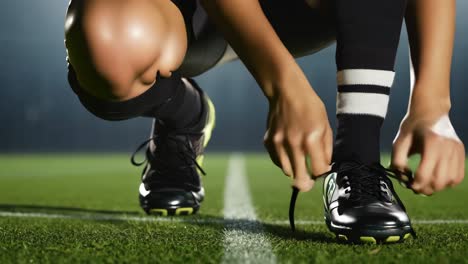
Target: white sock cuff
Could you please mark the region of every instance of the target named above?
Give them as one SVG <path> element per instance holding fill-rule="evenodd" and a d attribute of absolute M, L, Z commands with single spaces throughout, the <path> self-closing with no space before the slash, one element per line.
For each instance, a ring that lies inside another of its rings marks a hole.
<path fill-rule="evenodd" d="M 364 93 L 352 93 L 339 93 L 337 99 L 337 114 L 347 114 L 368 115 L 379 116 L 377 117 L 385 118 L 387 111 L 389 100 L 389 96 L 384 94 Z"/>
<path fill-rule="evenodd" d="M 390 88 L 393 84 L 395 73 L 394 71 L 379 70 L 365 69 L 348 69 L 344 70 L 338 71 L 337 76 L 337 82 L 339 86 L 346 85 L 370 85 L 381 86 Z"/>

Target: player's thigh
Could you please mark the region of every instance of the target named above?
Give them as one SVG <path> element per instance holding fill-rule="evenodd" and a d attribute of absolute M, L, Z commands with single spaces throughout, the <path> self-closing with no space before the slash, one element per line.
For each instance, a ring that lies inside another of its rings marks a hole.
<path fill-rule="evenodd" d="M 259 1 L 266 16 L 285 45 L 294 57 L 299 57 L 314 53 L 332 44 L 335 40 L 335 28 L 333 14 L 332 0 L 264 0 Z M 192 1 L 191 4 L 187 1 L 180 4 L 187 7 L 181 9 L 193 11 L 184 13 L 187 24 L 187 30 L 192 33 L 192 37 L 190 38 L 188 51 L 181 67 L 181 72 L 186 76 L 195 76 L 205 72 L 210 69 L 230 61 L 237 59 L 237 56 L 221 34 L 210 20 L 198 1 Z"/>
<path fill-rule="evenodd" d="M 294 57 L 300 57 L 314 53 L 333 44 L 336 38 L 336 34 L 333 4 L 333 0 L 265 0 L 260 1 L 263 11 L 282 41 Z"/>
<path fill-rule="evenodd" d="M 144 92 L 154 81 L 158 72 L 163 76 L 168 76 L 181 65 L 186 51 L 187 39 L 184 22 L 182 15 L 178 8 L 169 0 L 72 0 L 67 14 L 66 25 L 66 44 L 68 55 L 68 59 L 82 87 L 89 92 L 100 97 L 114 97 L 120 99 Z"/>
<path fill-rule="evenodd" d="M 199 75 L 221 63 L 226 60 L 229 52 L 229 46 L 223 35 L 218 31 L 216 26 L 209 18 L 199 0 L 185 1 L 187 0 L 173 0 L 177 5 L 183 14 L 186 26 L 186 30 L 188 34 L 188 49 L 180 69 L 183 76 L 191 77 Z M 232 59 L 230 60 L 238 58 L 233 51 L 230 57 Z"/>

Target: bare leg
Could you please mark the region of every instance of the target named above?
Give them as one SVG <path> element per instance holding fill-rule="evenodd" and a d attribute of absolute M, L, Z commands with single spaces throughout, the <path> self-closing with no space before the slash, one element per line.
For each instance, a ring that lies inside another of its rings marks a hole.
<path fill-rule="evenodd" d="M 89 0 L 77 1 L 71 1 L 67 16 L 66 27 L 66 45 L 68 52 L 68 59 L 73 68 L 82 87 L 89 93 L 100 98 L 121 101 L 135 97 L 143 93 L 153 85 L 158 72 L 164 77 L 169 77 L 182 63 L 187 47 L 187 40 L 183 17 L 179 10 L 170 0 L 139 0 L 135 1 L 113 0 Z"/>

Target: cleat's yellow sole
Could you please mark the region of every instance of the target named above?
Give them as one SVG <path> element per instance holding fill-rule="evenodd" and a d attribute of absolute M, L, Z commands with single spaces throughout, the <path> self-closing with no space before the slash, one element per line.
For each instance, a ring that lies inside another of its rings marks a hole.
<path fill-rule="evenodd" d="M 165 209 L 151 209 L 150 211 L 149 209 L 149 214 L 153 214 L 161 216 L 168 216 L 168 211 Z"/>
<path fill-rule="evenodd" d="M 386 243 L 390 244 L 391 243 L 395 243 L 402 242 L 410 237 L 411 233 L 407 233 L 401 236 L 395 235 L 397 236 L 390 236 L 384 239 L 382 238 L 370 236 L 350 237 L 346 235 L 342 234 L 336 234 L 336 239 L 340 241 L 340 242 L 353 243 L 362 243 L 371 244 Z"/>
<path fill-rule="evenodd" d="M 361 236 L 360 239 L 361 242 L 365 243 L 369 243 L 376 244 L 377 242 L 377 241 L 374 237 L 366 236 Z"/>
<path fill-rule="evenodd" d="M 401 237 L 399 236 L 389 236 L 386 240 L 385 238 L 385 242 L 388 243 L 394 243 L 400 241 Z"/>
<path fill-rule="evenodd" d="M 148 213 L 150 215 L 154 215 L 163 217 L 172 216 L 184 216 L 191 215 L 196 213 L 196 211 L 194 208 L 188 207 L 180 207 L 182 208 L 173 209 L 171 210 L 159 208 L 154 208 L 149 210 Z"/>
<path fill-rule="evenodd" d="M 175 215 L 179 216 L 180 215 L 189 215 L 193 214 L 193 208 L 189 207 L 185 207 L 187 208 L 177 208 L 175 212 Z"/>
<path fill-rule="evenodd" d="M 339 240 L 344 241 L 348 241 L 348 239 L 346 235 L 341 235 L 340 233 L 337 237 Z"/>

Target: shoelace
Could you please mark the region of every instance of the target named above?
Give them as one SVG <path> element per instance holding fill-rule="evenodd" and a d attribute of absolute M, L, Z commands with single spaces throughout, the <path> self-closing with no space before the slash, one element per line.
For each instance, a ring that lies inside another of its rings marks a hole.
<path fill-rule="evenodd" d="M 205 177 L 206 173 L 200 165 L 195 158 L 196 154 L 194 150 L 192 142 L 187 138 L 183 140 L 173 137 L 168 136 L 164 139 L 171 140 L 177 144 L 177 149 L 179 150 L 177 153 L 179 157 L 186 162 L 186 166 L 183 167 L 185 168 L 191 167 L 194 164 Z M 134 152 L 131 157 L 131 163 L 135 166 L 139 167 L 150 162 L 147 158 L 148 154 L 146 155 L 144 160 L 140 162 L 136 161 L 136 156 L 142 149 L 146 147 L 149 153 L 149 144 L 152 140 L 156 145 L 156 140 L 161 136 L 155 136 L 146 140 L 138 146 Z M 188 152 L 182 150 L 184 149 L 190 150 Z"/>
<path fill-rule="evenodd" d="M 373 170 L 379 170 L 385 173 L 385 177 L 386 176 L 393 178 L 399 181 L 403 185 L 409 189 L 414 179 L 413 174 L 411 170 L 406 170 L 403 172 L 396 169 L 390 168 L 386 168 L 382 167 L 378 169 L 368 165 L 360 164 L 355 164 L 357 165 L 348 167 L 335 171 L 331 170 L 319 175 L 314 179 L 317 179 L 328 175 L 331 173 L 342 173 L 346 171 L 365 168 Z M 292 191 L 289 208 L 289 218 L 290 226 L 293 232 L 296 230 L 295 225 L 295 221 L 294 217 L 295 213 L 295 206 L 297 198 L 299 193 L 299 189 L 293 186 Z M 400 207 L 406 212 L 406 208 L 396 193 L 394 196 L 396 199 Z M 367 194 L 372 195 L 376 195 L 371 191 L 366 191 Z M 415 238 L 416 236 L 415 232 L 412 228 L 411 233 Z M 363 189 L 359 187 L 359 184 L 356 185 L 362 191 Z M 364 184 L 360 187 L 364 187 L 368 184 Z M 373 174 L 372 177 L 376 177 Z"/>
<path fill-rule="evenodd" d="M 341 172 L 347 171 L 351 177 L 347 177 L 346 184 L 351 188 L 345 191 L 350 194 L 349 200 L 355 202 L 363 202 L 371 200 L 379 200 L 385 202 L 385 198 L 382 194 L 381 185 L 381 181 L 388 183 L 388 177 L 396 177 L 394 173 L 390 174 L 388 169 L 386 169 L 379 164 L 367 165 L 360 164 L 356 162 L 355 165 L 346 167 L 341 169 Z M 403 207 L 403 203 L 399 204 Z"/>

